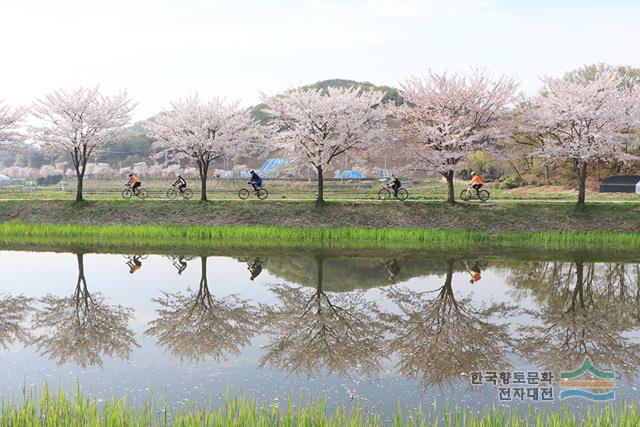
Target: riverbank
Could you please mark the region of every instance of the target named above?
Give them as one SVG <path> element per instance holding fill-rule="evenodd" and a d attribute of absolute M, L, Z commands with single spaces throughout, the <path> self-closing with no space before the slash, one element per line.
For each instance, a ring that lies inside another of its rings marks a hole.
<path fill-rule="evenodd" d="M 309 203 L 283 202 L 260 203 L 224 202 L 201 203 L 197 202 L 103 201 L 80 204 L 56 201 L 0 202 L 0 244 L 7 246 L 34 245 L 68 247 L 91 246 L 95 247 L 144 246 L 165 250 L 209 248 L 215 247 L 256 248 L 394 248 L 428 250 L 563 250 L 627 252 L 640 249 L 640 210 L 633 204 L 600 205 L 588 206 L 584 212 L 576 213 L 572 205 L 558 204 L 461 205 L 452 207 L 434 203 L 331 203 L 320 209 Z"/>
<path fill-rule="evenodd" d="M 517 427 L 530 425 L 577 426 L 593 427 L 606 425 L 633 426 L 640 424 L 640 409 L 635 401 L 617 404 L 592 406 L 576 415 L 568 406 L 540 410 L 493 407 L 477 411 L 458 406 L 443 408 L 435 404 L 409 412 L 398 410 L 390 417 L 386 417 L 357 403 L 351 408 L 339 407 L 335 410 L 328 410 L 325 402 L 320 400 L 315 403 L 289 401 L 273 405 L 261 405 L 246 396 L 226 397 L 218 406 L 186 404 L 181 409 L 173 410 L 161 401 L 138 402 L 134 405 L 125 398 L 109 398 L 101 401 L 81 394 L 79 388 L 75 394 L 53 393 L 46 386 L 42 392 L 26 396 L 20 404 L 3 400 L 0 421 L 2 426 L 42 425 L 78 427 L 115 426 L 210 426 L 279 426 L 320 425 L 329 427 L 336 426 L 364 426 L 369 427 L 390 425 L 418 427 L 438 425 L 443 422 L 447 425 L 462 427 L 499 426 Z"/>
<path fill-rule="evenodd" d="M 19 222 L 36 224 L 118 225 L 256 226 L 318 228 L 353 228 L 430 229 L 497 233 L 514 232 L 568 231 L 640 232 L 640 205 L 633 203 L 602 203 L 587 205 L 584 211 L 576 212 L 573 202 L 533 203 L 462 203 L 452 206 L 439 202 L 331 202 L 319 209 L 311 202 L 277 201 L 217 201 L 202 203 L 194 201 L 130 200 L 107 200 L 78 203 L 66 201 L 12 200 L 0 202 L 0 223 Z"/>

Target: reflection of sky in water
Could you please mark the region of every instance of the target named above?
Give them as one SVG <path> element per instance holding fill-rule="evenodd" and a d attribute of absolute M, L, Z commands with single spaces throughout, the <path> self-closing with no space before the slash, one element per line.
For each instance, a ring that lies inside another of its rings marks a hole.
<path fill-rule="evenodd" d="M 458 403 L 476 408 L 489 404 L 499 404 L 496 388 L 486 386 L 482 389 L 470 389 L 464 376 L 452 385 L 422 387 L 419 380 L 404 378 L 396 369 L 397 353 L 382 361 L 382 369 L 372 376 L 351 368 L 349 378 L 321 371 L 313 375 L 289 373 L 277 368 L 259 366 L 270 338 L 257 335 L 240 353 L 217 362 L 207 359 L 197 362 L 181 360 L 156 344 L 156 338 L 143 335 L 149 323 L 157 318 L 158 305 L 152 300 L 166 293 L 183 292 L 188 288 L 196 293 L 200 279 L 200 257 L 194 257 L 182 274 L 178 275 L 169 257 L 154 255 L 142 260 L 143 268 L 131 275 L 123 255 L 85 254 L 84 269 L 90 294 L 102 293 L 107 304 L 120 304 L 134 309 L 135 313 L 129 324 L 140 347 L 132 349 L 130 360 L 124 361 L 117 357 L 104 357 L 104 365 L 82 368 L 71 362 L 58 365 L 47 357 L 41 357 L 35 348 L 12 344 L 0 353 L 0 366 L 4 374 L 0 393 L 20 396 L 23 385 L 40 387 L 45 381 L 55 388 L 60 385 L 72 389 L 79 380 L 84 390 L 100 397 L 125 395 L 138 399 L 151 396 L 168 397 L 176 406 L 190 399 L 201 401 L 221 399 L 228 388 L 231 392 L 240 391 L 266 402 L 284 402 L 289 395 L 296 399 L 301 394 L 306 400 L 326 397 L 330 403 L 349 403 L 351 393 L 372 407 L 391 413 L 398 402 L 411 409 L 419 404 L 430 405 L 436 398 L 440 405 Z M 0 295 L 42 297 L 48 294 L 64 297 L 73 295 L 78 275 L 76 255 L 65 253 L 0 252 Z M 270 259 L 266 262 L 260 275 L 252 282 L 246 263 L 236 259 L 216 256 L 207 258 L 208 287 L 215 299 L 235 294 L 241 298 L 269 306 L 277 304 L 277 298 L 268 285 L 283 282 L 270 268 Z M 482 280 L 470 285 L 468 274 L 457 266 L 452 277 L 452 288 L 457 301 L 469 297 L 474 308 L 502 303 L 523 308 L 537 309 L 540 305 L 530 292 L 517 291 L 509 281 L 510 269 L 504 265 L 495 266 L 490 263 L 482 272 Z M 446 267 L 441 267 L 435 275 L 426 270 L 420 275 L 404 281 L 397 286 L 418 292 L 438 290 L 443 284 Z M 398 308 L 379 287 L 362 291 L 368 301 L 375 301 L 381 311 L 398 313 Z M 522 313 L 504 318 L 489 317 L 490 323 L 507 325 L 512 336 L 517 325 L 533 322 L 528 316 Z M 539 370 L 536 366 L 510 353 L 507 357 L 516 370 Z M 619 380 L 618 389 L 627 399 L 640 397 L 634 384 Z M 635 344 L 640 342 L 638 330 L 633 328 L 621 334 Z M 583 402 L 574 400 L 566 402 L 580 407 Z M 307 273 L 315 278 L 314 270 Z M 304 289 L 311 293 L 313 288 Z"/>

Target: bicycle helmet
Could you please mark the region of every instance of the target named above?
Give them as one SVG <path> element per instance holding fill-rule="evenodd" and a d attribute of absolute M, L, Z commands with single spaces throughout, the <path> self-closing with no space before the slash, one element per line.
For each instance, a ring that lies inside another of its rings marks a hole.
<path fill-rule="evenodd" d="M 134 175 L 131 173 L 127 175 L 129 176 L 127 177 L 131 177 Z"/>

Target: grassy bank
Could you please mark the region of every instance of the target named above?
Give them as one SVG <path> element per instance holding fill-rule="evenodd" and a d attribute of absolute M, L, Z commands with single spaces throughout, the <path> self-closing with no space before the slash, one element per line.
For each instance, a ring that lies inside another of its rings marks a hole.
<path fill-rule="evenodd" d="M 640 206 L 632 203 L 589 204 L 583 212 L 576 212 L 572 202 L 540 203 L 501 203 L 487 204 L 471 203 L 452 206 L 439 202 L 332 202 L 319 209 L 311 202 L 273 201 L 218 201 L 206 203 L 191 201 L 129 200 L 95 201 L 78 204 L 66 201 L 12 201 L 0 201 L 0 222 L 18 221 L 39 224 L 122 225 L 167 225 L 295 227 L 422 228 L 445 230 L 497 232 L 534 231 L 601 231 L 640 232 Z"/>
<path fill-rule="evenodd" d="M 206 203 L 179 201 L 101 201 L 78 204 L 58 201 L 0 201 L 0 244 L 75 247 L 80 245 L 98 247 L 138 246 L 153 247 L 161 251 L 188 248 L 234 247 L 239 248 L 397 248 L 427 250 L 486 250 L 490 249 L 549 250 L 634 251 L 640 247 L 640 209 L 634 204 L 591 205 L 584 212 L 576 213 L 572 204 L 528 204 L 460 205 L 451 207 L 443 203 L 330 203 L 321 209 L 308 202 L 222 202 Z"/>
<path fill-rule="evenodd" d="M 21 426 L 25 425 L 90 427 L 97 426 L 237 426 L 241 427 L 258 426 L 378 426 L 388 425 L 399 426 L 432 426 L 436 425 L 473 427 L 488 426 L 496 427 L 503 426 L 517 427 L 530 425 L 549 426 L 636 426 L 640 424 L 640 408 L 638 403 L 593 406 L 579 415 L 571 413 L 566 406 L 559 409 L 547 409 L 543 411 L 528 409 L 487 408 L 483 411 L 477 412 L 458 407 L 441 409 L 435 406 L 407 413 L 397 410 L 394 415 L 388 418 L 357 406 L 351 409 L 341 407 L 329 413 L 323 401 L 310 404 L 289 402 L 285 407 L 260 405 L 245 397 L 227 398 L 217 407 L 198 407 L 194 405 L 175 411 L 158 402 L 147 402 L 134 406 L 125 399 L 108 399 L 99 403 L 94 399 L 83 396 L 79 391 L 73 396 L 68 397 L 62 392 L 53 395 L 46 387 L 39 395 L 30 394 L 22 403 L 3 402 L 0 424 L 4 426 Z"/>
<path fill-rule="evenodd" d="M 624 252 L 634 251 L 640 248 L 640 233 L 606 232 L 497 232 L 432 230 L 421 228 L 345 228 L 238 226 L 209 227 L 205 226 L 127 225 L 97 225 L 87 226 L 71 224 L 29 224 L 12 222 L 0 224 L 0 244 L 5 246 L 18 245 L 56 245 L 60 247 L 72 247 L 80 245 L 100 247 L 137 246 L 147 246 L 162 250 L 192 249 L 217 247 L 246 248 L 330 248 L 339 249 L 374 248 L 436 250 L 527 250 L 595 251 Z"/>

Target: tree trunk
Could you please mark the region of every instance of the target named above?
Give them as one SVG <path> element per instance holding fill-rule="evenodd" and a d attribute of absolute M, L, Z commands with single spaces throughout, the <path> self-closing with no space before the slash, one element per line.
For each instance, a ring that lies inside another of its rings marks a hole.
<path fill-rule="evenodd" d="M 316 292 L 316 314 L 320 315 L 322 312 L 322 296 L 324 292 L 323 289 L 323 277 L 324 255 L 316 255 L 316 269 L 317 273 Z"/>
<path fill-rule="evenodd" d="M 77 257 L 78 273 L 79 280 L 84 278 L 84 270 L 83 253 L 77 253 L 76 256 Z"/>
<path fill-rule="evenodd" d="M 579 191 L 577 204 L 577 208 L 580 209 L 584 207 L 585 203 L 586 186 L 587 168 L 588 164 L 584 161 L 576 161 L 576 170 L 578 178 L 579 184 Z"/>
<path fill-rule="evenodd" d="M 74 294 L 76 306 L 79 306 L 82 302 L 86 308 L 87 307 L 88 301 L 89 296 L 85 277 L 84 270 L 84 264 L 83 253 L 77 253 L 78 276 L 77 280 L 76 287 Z"/>
<path fill-rule="evenodd" d="M 575 305 L 575 300 L 577 296 L 581 309 L 585 309 L 584 298 L 583 288 L 584 280 L 584 263 L 581 261 L 576 261 L 576 287 L 574 291 L 573 299 Z"/>
<path fill-rule="evenodd" d="M 198 164 L 199 173 L 201 181 L 201 188 L 200 201 L 207 201 L 207 180 L 209 163 L 202 160 L 198 160 L 197 164 Z"/>
<path fill-rule="evenodd" d="M 80 202 L 83 201 L 83 174 L 77 173 L 77 183 L 76 198 L 76 202 Z"/>
<path fill-rule="evenodd" d="M 453 170 L 449 170 L 446 174 L 443 175 L 445 176 L 447 183 L 448 193 L 448 197 L 447 202 L 452 205 L 456 203 L 455 200 L 454 178 L 454 172 Z"/>
<path fill-rule="evenodd" d="M 509 162 L 509 163 L 512 168 L 519 178 L 523 185 L 527 184 L 517 168 L 514 162 L 510 161 Z"/>
<path fill-rule="evenodd" d="M 545 182 L 548 186 L 550 183 L 550 175 L 549 166 L 545 161 L 544 163 L 544 176 Z"/>
<path fill-rule="evenodd" d="M 201 175 L 201 188 L 200 201 L 207 201 L 207 179 L 206 175 Z"/>
<path fill-rule="evenodd" d="M 316 206 L 322 206 L 324 203 L 324 196 L 323 192 L 324 186 L 323 171 L 322 166 L 316 166 L 317 172 L 318 184 L 317 193 Z"/>
<path fill-rule="evenodd" d="M 317 286 L 317 293 L 322 295 L 323 291 L 323 274 L 324 256 L 322 255 L 316 255 L 316 262 L 317 280 L 316 284 Z"/>

